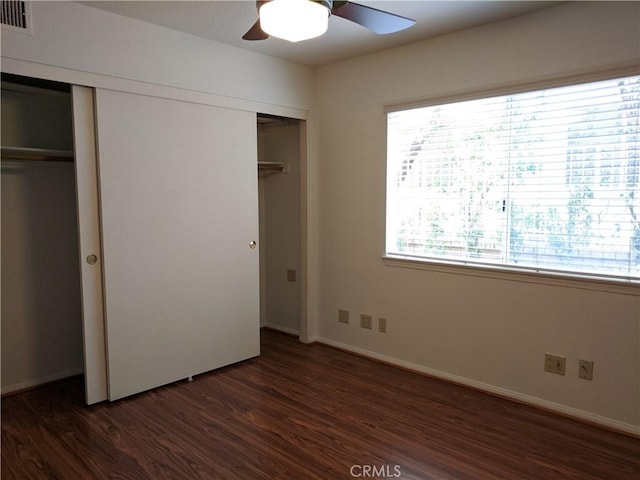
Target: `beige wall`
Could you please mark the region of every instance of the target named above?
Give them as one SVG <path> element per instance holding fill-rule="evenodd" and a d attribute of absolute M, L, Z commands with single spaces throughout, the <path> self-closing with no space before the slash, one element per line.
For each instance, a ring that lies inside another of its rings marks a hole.
<path fill-rule="evenodd" d="M 258 131 L 258 156 L 261 161 L 281 162 L 286 165 L 287 173 L 275 175 L 260 179 L 261 247 L 261 295 L 263 303 L 261 324 L 282 330 L 296 335 L 300 335 L 301 301 L 301 263 L 300 174 L 300 135 L 299 122 L 294 120 L 260 125 Z M 287 281 L 287 270 L 293 270 L 297 273 L 295 282 Z"/>
<path fill-rule="evenodd" d="M 395 104 L 536 81 L 638 63 L 640 58 L 640 5 L 636 3 L 581 2 L 565 4 L 524 16 L 320 68 L 317 75 L 317 107 L 313 110 L 318 126 L 318 156 L 312 160 L 318 174 L 313 222 L 319 236 L 316 263 L 317 287 L 313 293 L 319 300 L 311 336 L 324 341 L 501 393 L 628 429 L 640 432 L 640 296 L 586 288 L 579 282 L 560 284 L 531 283 L 525 278 L 469 276 L 458 270 L 429 271 L 401 268 L 383 264 L 385 228 L 385 105 Z M 563 377 L 542 372 L 545 351 L 567 356 L 567 374 Z M 595 361 L 594 379 L 590 382 L 577 378 L 579 357 Z M 374 331 L 359 329 L 359 313 L 374 315 Z M 375 330 L 378 316 L 388 318 L 388 333 L 382 334 Z M 351 311 L 351 324 L 337 322 L 338 308 Z"/>
<path fill-rule="evenodd" d="M 285 109 L 309 109 L 312 93 L 312 69 L 286 61 L 174 31 L 100 10 L 87 5 L 66 1 L 32 2 L 33 36 L 2 29 L 2 70 L 14 73 L 84 85 L 118 89 L 131 87 L 130 81 L 138 82 L 134 85 L 137 93 L 164 94 L 158 86 L 182 89 L 187 98 L 196 98 L 201 93 L 215 95 L 214 101 L 221 106 L 251 110 L 259 102 L 261 112 L 292 116 Z"/>

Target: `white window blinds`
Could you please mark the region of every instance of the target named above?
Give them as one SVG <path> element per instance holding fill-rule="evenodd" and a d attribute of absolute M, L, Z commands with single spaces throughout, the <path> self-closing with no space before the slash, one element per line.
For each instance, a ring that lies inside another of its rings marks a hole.
<path fill-rule="evenodd" d="M 462 262 L 638 279 L 640 272 L 640 75 L 597 82 L 392 112 L 388 114 L 387 235 L 386 254 Z"/>

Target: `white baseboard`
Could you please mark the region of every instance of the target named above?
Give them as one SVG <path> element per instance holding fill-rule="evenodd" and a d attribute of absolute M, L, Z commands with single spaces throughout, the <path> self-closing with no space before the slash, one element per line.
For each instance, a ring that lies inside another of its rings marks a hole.
<path fill-rule="evenodd" d="M 267 324 L 261 325 L 261 327 L 265 327 L 274 330 L 282 332 L 291 335 L 295 336 L 299 336 L 301 331 L 294 329 L 271 323 L 265 323 Z"/>
<path fill-rule="evenodd" d="M 2 386 L 1 393 L 3 395 L 27 389 L 66 378 L 78 375 L 84 373 L 84 368 L 80 367 L 56 373 L 42 377 L 26 380 L 26 381 L 11 385 Z"/>
<path fill-rule="evenodd" d="M 327 345 L 386 363 L 455 383 L 467 386 L 526 404 L 539 407 L 614 430 L 640 437 L 640 426 L 630 424 L 596 414 L 517 392 L 456 375 L 401 360 L 354 346 L 335 341 L 327 338 L 317 336 L 309 339 L 309 343 L 315 342 Z"/>
<path fill-rule="evenodd" d="M 307 344 L 319 343 L 323 343 L 330 344 L 326 342 L 323 342 L 324 338 L 319 336 L 309 336 L 306 342 L 303 342 Z"/>

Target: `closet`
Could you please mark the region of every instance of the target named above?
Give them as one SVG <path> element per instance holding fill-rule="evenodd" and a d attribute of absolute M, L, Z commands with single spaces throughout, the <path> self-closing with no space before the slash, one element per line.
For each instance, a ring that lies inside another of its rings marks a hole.
<path fill-rule="evenodd" d="M 87 403 L 114 400 L 199 374 L 259 355 L 259 248 L 256 113 L 217 106 L 213 97 L 202 96 L 201 103 L 175 89 L 161 97 L 108 89 L 69 86 L 3 76 L 2 255 L 2 346 L 3 392 L 17 390 L 84 371 Z"/>
<path fill-rule="evenodd" d="M 260 234 L 260 308 L 261 325 L 299 336 L 301 332 L 301 299 L 302 291 L 301 230 L 301 121 L 294 119 L 264 115 L 258 115 L 258 151 Z"/>
<path fill-rule="evenodd" d="M 75 177 L 73 151 L 71 90 L 67 85 L 2 74 L 2 102 L 1 243 L 2 393 L 7 393 L 83 372 L 82 326 Z"/>

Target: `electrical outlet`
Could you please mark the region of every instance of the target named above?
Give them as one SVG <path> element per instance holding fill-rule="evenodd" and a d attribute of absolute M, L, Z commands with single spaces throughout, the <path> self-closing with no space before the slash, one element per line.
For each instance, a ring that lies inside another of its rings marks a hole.
<path fill-rule="evenodd" d="M 341 309 L 339 309 L 338 312 L 338 322 L 348 324 L 349 322 L 349 311 Z"/>
<path fill-rule="evenodd" d="M 593 380 L 593 371 L 594 365 L 593 361 L 584 360 L 580 359 L 579 362 L 579 378 L 587 380 Z"/>
<path fill-rule="evenodd" d="M 287 272 L 287 281 L 290 282 L 296 282 L 296 270 L 290 269 L 288 269 Z"/>
<path fill-rule="evenodd" d="M 361 328 L 370 329 L 372 329 L 372 315 L 362 314 L 360 316 L 360 324 Z"/>
<path fill-rule="evenodd" d="M 556 374 L 565 376 L 565 371 L 566 357 L 549 353 L 545 353 L 545 357 L 544 370 L 547 372 Z"/>
<path fill-rule="evenodd" d="M 380 317 L 378 320 L 378 331 L 381 333 L 387 333 L 387 319 L 385 318 Z"/>

